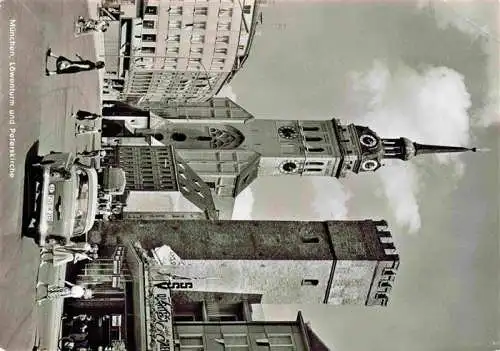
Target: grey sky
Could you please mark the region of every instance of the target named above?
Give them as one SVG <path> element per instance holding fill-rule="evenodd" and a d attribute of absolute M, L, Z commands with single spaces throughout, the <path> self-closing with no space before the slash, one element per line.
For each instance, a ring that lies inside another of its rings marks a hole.
<path fill-rule="evenodd" d="M 261 179 L 238 199 L 237 208 L 240 218 L 271 219 L 278 216 L 282 219 L 385 218 L 389 221 L 402 261 L 390 304 L 386 309 L 323 306 L 301 307 L 313 327 L 331 348 L 344 351 L 371 350 L 404 351 L 437 350 L 493 350 L 492 343 L 499 340 L 499 200 L 498 123 L 498 108 L 488 100 L 492 91 L 498 93 L 497 55 L 492 56 L 499 43 L 485 40 L 496 27 L 495 16 L 496 7 L 484 3 L 456 5 L 451 9 L 439 4 L 434 11 L 418 8 L 414 3 L 392 4 L 314 2 L 310 3 L 287 3 L 266 8 L 260 36 L 256 37 L 251 57 L 231 85 L 239 103 L 258 118 L 309 119 L 326 119 L 334 117 L 370 125 L 382 136 L 407 136 L 429 143 L 475 144 L 493 149 L 490 153 L 465 155 L 457 160 L 427 158 L 406 163 L 401 162 L 369 176 L 353 176 L 340 182 L 333 179 Z M 265 310 L 268 317 L 295 318 L 297 306 L 271 306 Z"/>

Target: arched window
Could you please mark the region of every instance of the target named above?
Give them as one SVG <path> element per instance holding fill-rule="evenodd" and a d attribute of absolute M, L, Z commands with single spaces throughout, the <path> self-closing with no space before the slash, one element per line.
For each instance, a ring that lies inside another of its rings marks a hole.
<path fill-rule="evenodd" d="M 211 141 L 212 139 L 212 137 L 208 136 L 201 136 L 197 137 L 197 140 L 202 141 Z"/>
<path fill-rule="evenodd" d="M 209 128 L 209 134 L 211 138 L 211 147 L 215 149 L 232 149 L 238 147 L 244 141 L 244 137 L 242 133 L 235 128 L 231 126 L 223 126 L 218 128 L 212 127 Z"/>
<path fill-rule="evenodd" d="M 316 286 L 319 284 L 319 280 L 315 279 L 303 279 L 301 283 L 301 285 Z"/>
<path fill-rule="evenodd" d="M 187 137 L 184 133 L 178 133 L 176 132 L 171 135 L 172 140 L 180 142 L 186 141 Z"/>
<path fill-rule="evenodd" d="M 157 139 L 159 141 L 163 140 L 164 138 L 163 134 L 158 133 L 153 135 L 155 139 Z"/>
<path fill-rule="evenodd" d="M 319 243 L 319 238 L 317 237 L 304 237 L 300 239 L 303 241 L 301 242 L 306 243 Z"/>
<path fill-rule="evenodd" d="M 319 131 L 319 128 L 317 127 L 311 127 L 303 126 L 302 129 L 304 131 Z"/>
<path fill-rule="evenodd" d="M 320 168 L 308 168 L 304 170 L 307 172 L 320 172 L 323 170 Z"/>
<path fill-rule="evenodd" d="M 322 138 L 320 137 L 307 137 L 305 138 L 307 142 L 318 142 L 322 140 Z"/>

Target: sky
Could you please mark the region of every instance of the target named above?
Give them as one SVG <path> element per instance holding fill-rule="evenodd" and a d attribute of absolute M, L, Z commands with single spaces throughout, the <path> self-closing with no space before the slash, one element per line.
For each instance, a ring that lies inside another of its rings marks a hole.
<path fill-rule="evenodd" d="M 491 148 L 490 152 L 439 157 L 427 156 L 407 162 L 393 161 L 374 174 L 352 175 L 345 179 L 281 177 L 259 179 L 237 199 L 234 218 L 241 219 L 315 220 L 383 218 L 388 221 L 401 257 L 401 263 L 389 304 L 387 308 L 277 305 L 264 306 L 266 319 L 294 319 L 299 308 L 312 327 L 332 350 L 353 351 L 364 350 L 404 351 L 500 350 L 499 247 L 499 148 L 498 141 L 500 117 L 498 105 L 498 7 L 494 2 L 399 2 L 277 1 L 263 9 L 263 21 L 246 65 L 223 92 L 258 118 L 323 120 L 334 118 L 369 126 L 382 137 L 406 136 L 418 142 Z"/>

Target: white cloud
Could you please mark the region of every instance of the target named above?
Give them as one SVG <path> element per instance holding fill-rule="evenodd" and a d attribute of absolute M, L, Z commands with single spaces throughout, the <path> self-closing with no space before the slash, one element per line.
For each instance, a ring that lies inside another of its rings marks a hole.
<path fill-rule="evenodd" d="M 389 165 L 377 171 L 379 178 L 383 185 L 383 191 L 386 197 L 390 202 L 390 206 L 397 222 L 402 225 L 408 228 L 409 232 L 415 233 L 420 229 L 421 225 L 417 196 L 419 189 L 419 177 L 417 169 L 414 165 L 402 166 L 400 163 L 395 165 Z"/>
<path fill-rule="evenodd" d="M 470 124 L 467 111 L 471 105 L 470 96 L 467 92 L 462 75 L 446 67 L 430 67 L 417 71 L 402 64 L 390 70 L 382 61 L 375 61 L 371 70 L 364 72 L 352 72 L 349 77 L 348 92 L 346 106 L 355 123 L 369 126 L 382 137 L 396 137 L 405 136 L 417 142 L 431 144 L 456 145 L 468 145 Z M 389 205 L 400 224 L 408 227 L 410 231 L 417 231 L 420 227 L 420 217 L 418 203 L 419 181 L 419 172 L 418 159 L 405 164 L 396 161 L 394 166 L 376 172 L 383 186 L 383 191 L 389 202 Z M 457 156 L 441 155 L 432 157 L 438 162 L 454 165 L 457 177 L 463 173 L 463 165 Z"/>
<path fill-rule="evenodd" d="M 233 89 L 231 85 L 225 85 L 219 92 L 216 96 L 217 97 L 226 97 L 230 99 L 235 102 L 237 101 L 237 96 Z"/>
<path fill-rule="evenodd" d="M 492 16 L 492 8 L 491 4 L 480 4 L 474 1 L 463 1 L 425 0 L 418 0 L 418 7 L 423 10 L 430 10 L 434 13 L 437 23 L 440 28 L 445 29 L 452 26 L 464 33 L 469 35 L 475 39 L 482 37 L 493 39 L 495 35 L 493 31 L 495 24 L 495 16 Z"/>
<path fill-rule="evenodd" d="M 250 187 L 248 187 L 240 193 L 237 197 L 235 201 L 232 217 L 233 220 L 248 220 L 252 219 L 252 214 L 254 199 L 252 191 Z"/>
<path fill-rule="evenodd" d="M 339 182 L 335 182 L 332 184 L 330 179 L 328 179 L 329 183 L 325 184 L 321 181 L 312 182 L 314 191 L 313 197 L 314 201 L 312 204 L 312 209 L 315 215 L 312 217 L 316 220 L 342 220 L 347 218 L 348 211 L 347 202 L 351 197 L 351 193 Z"/>
<path fill-rule="evenodd" d="M 486 127 L 491 125 L 500 123 L 500 97 L 499 84 L 500 72 L 498 69 L 498 50 L 500 43 L 500 39 L 498 35 L 498 12 L 500 9 L 499 3 L 484 1 L 463 1 L 451 0 L 447 1 L 431 0 L 418 0 L 418 9 L 431 11 L 439 28 L 443 29 L 454 28 L 470 37 L 472 41 L 481 40 L 483 52 L 488 55 L 488 63 L 485 69 L 489 78 L 487 83 L 489 92 L 483 108 L 474 117 L 473 122 L 480 127 Z"/>

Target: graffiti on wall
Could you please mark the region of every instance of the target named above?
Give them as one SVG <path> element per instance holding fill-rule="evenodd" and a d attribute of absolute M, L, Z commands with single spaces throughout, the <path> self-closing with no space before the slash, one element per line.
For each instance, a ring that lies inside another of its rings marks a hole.
<path fill-rule="evenodd" d="M 157 351 L 174 351 L 172 315 L 172 304 L 170 294 L 153 288 L 149 301 L 151 314 L 150 327 L 150 333 L 152 340 L 152 350 Z"/>

